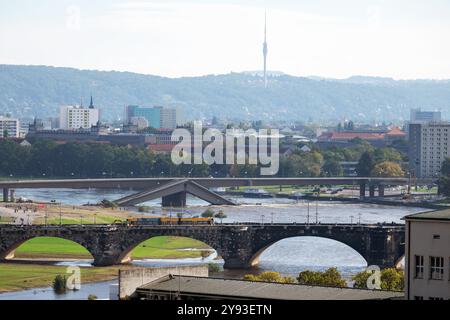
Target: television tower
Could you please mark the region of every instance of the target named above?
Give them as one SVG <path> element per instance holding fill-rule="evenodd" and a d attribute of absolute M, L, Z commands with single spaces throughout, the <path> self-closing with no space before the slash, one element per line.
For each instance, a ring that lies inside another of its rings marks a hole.
<path fill-rule="evenodd" d="M 266 38 L 266 14 L 265 12 L 265 16 L 264 35 L 263 51 L 264 61 L 264 87 L 267 88 L 267 58 L 268 48 Z"/>

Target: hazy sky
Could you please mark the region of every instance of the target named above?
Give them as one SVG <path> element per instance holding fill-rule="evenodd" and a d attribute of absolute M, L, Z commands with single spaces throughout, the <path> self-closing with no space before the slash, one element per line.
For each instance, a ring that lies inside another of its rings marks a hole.
<path fill-rule="evenodd" d="M 450 78 L 450 0 L 278 0 L 268 1 L 180 0 L 176 1 L 124 0 L 0 0 L 0 64 L 25 64 L 63 66 L 91 69 L 129 71 L 174 77 L 258 70 L 262 69 L 262 47 L 265 10 L 268 18 L 268 69 L 306 77 L 312 75 L 340 78 L 357 75 L 387 76 L 397 78 Z"/>

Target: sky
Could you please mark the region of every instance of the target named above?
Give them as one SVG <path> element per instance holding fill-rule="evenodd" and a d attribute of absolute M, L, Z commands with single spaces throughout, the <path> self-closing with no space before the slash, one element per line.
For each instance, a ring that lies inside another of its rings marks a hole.
<path fill-rule="evenodd" d="M 355 75 L 390 77 L 397 79 L 450 79 L 450 0 L 240 0 L 167 0 L 163 1 L 139 0 L 0 0 L 0 64 L 46 65 L 84 69 L 127 71 L 171 77 L 194 76 L 235 72 L 261 70 L 263 63 L 262 49 L 265 11 L 267 15 L 268 69 L 298 76 L 316 76 L 332 78 L 345 78 Z"/>

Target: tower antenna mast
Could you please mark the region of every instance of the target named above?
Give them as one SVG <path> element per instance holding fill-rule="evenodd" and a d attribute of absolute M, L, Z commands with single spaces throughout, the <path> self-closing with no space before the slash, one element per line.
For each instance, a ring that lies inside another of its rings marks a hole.
<path fill-rule="evenodd" d="M 266 14 L 265 12 L 265 16 L 264 35 L 263 51 L 264 63 L 264 87 L 267 88 L 267 83 L 268 85 L 267 78 L 267 56 L 268 50 L 266 33 L 267 29 L 267 21 Z"/>

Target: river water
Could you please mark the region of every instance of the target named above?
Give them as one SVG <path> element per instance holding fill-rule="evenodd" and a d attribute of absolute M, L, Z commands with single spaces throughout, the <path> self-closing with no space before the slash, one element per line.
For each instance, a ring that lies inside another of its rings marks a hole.
<path fill-rule="evenodd" d="M 255 199 L 235 197 L 231 199 L 241 206 L 209 206 L 204 201 L 188 196 L 188 206 L 181 211 L 186 217 L 201 214 L 207 206 L 216 211 L 223 210 L 227 217 L 222 221 L 229 223 L 235 222 L 278 223 L 303 223 L 309 220 L 310 223 L 355 223 L 359 222 L 364 223 L 391 222 L 401 223 L 403 216 L 427 210 L 422 208 L 384 206 L 369 204 L 358 204 L 331 202 L 298 201 L 287 199 L 272 198 L 264 199 Z M 259 266 L 252 270 L 226 270 L 213 276 L 240 278 L 247 273 L 256 273 L 266 270 L 277 271 L 284 275 L 296 276 L 305 269 L 322 271 L 330 267 L 337 267 L 344 277 L 349 280 L 352 275 L 363 270 L 367 265 L 366 261 L 353 249 L 343 244 L 333 240 L 314 237 L 296 237 L 282 240 L 274 244 L 261 254 Z M 47 201 L 54 200 L 67 204 L 76 205 L 97 203 L 103 199 L 114 200 L 134 192 L 133 191 L 113 190 L 67 190 L 63 189 L 55 190 L 36 189 L 34 190 L 17 190 L 17 196 L 37 200 Z M 50 288 L 44 288 L 4 294 L 0 294 L 0 299 L 86 299 L 89 294 L 94 294 L 101 298 L 107 298 L 111 282 L 82 285 L 82 290 L 61 296 L 55 295 Z M 170 260 L 158 259 L 150 259 L 133 262 L 134 264 L 144 266 L 164 266 L 180 264 L 195 264 L 211 262 L 223 264 L 223 261 L 215 259 L 217 255 L 214 251 L 208 258 Z M 174 215 L 181 210 L 161 209 L 160 201 L 151 201 L 143 205 L 149 206 L 149 211 L 144 215 Z M 58 263 L 67 265 L 74 264 L 84 266 L 89 265 L 88 261 Z"/>

